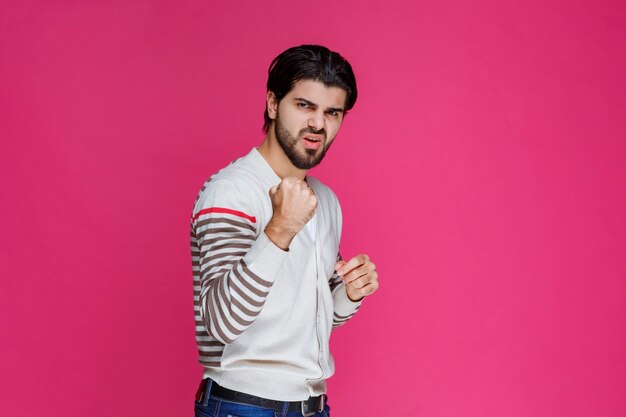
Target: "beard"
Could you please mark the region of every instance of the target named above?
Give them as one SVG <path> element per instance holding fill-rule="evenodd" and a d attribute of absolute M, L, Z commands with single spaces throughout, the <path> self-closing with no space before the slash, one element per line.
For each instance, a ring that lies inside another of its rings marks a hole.
<path fill-rule="evenodd" d="M 324 157 L 332 142 L 326 146 L 326 132 L 322 129 L 316 131 L 310 128 L 303 129 L 299 132 L 297 137 L 294 137 L 282 124 L 277 113 L 274 125 L 274 132 L 278 142 L 286 155 L 293 165 L 299 169 L 311 169 L 320 163 Z M 305 154 L 298 153 L 297 147 L 298 143 L 303 136 L 308 133 L 322 135 L 323 139 L 322 147 L 315 149 L 304 148 Z"/>

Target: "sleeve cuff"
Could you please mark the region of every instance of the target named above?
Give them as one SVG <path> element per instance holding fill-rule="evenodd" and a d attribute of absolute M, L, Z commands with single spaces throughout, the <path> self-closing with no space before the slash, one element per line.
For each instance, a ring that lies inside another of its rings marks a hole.
<path fill-rule="evenodd" d="M 289 252 L 283 250 L 274 244 L 267 236 L 263 230 L 259 235 L 246 254 L 243 259 L 250 270 L 264 279 L 273 283 L 277 274 L 280 270 Z"/>
<path fill-rule="evenodd" d="M 358 310 L 364 300 L 362 299 L 356 302 L 353 301 L 348 298 L 345 288 L 345 284 L 342 283 L 335 288 L 333 296 L 334 304 L 334 312 L 339 315 L 344 316 L 348 316 L 352 314 Z"/>

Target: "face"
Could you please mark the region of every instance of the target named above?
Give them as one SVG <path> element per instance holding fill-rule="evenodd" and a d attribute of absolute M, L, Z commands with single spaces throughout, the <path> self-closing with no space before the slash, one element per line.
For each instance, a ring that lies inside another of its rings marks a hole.
<path fill-rule="evenodd" d="M 302 80 L 295 83 L 291 91 L 277 104 L 272 92 L 268 93 L 268 114 L 274 121 L 273 125 L 276 138 L 286 155 L 294 166 L 300 169 L 309 169 L 319 164 L 334 140 L 343 120 L 346 97 L 346 91 L 337 87 L 327 87 L 322 82 L 311 80 Z"/>

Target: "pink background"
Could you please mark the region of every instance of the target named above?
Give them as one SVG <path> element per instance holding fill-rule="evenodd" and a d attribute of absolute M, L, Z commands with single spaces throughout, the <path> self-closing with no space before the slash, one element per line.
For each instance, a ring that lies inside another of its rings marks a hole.
<path fill-rule="evenodd" d="M 341 52 L 355 67 L 360 96 L 323 164 L 313 174 L 333 187 L 342 202 L 345 220 L 342 253 L 347 257 L 366 251 L 378 265 L 381 287 L 350 323 L 336 332 L 331 343 L 338 369 L 329 383 L 333 416 L 626 416 L 626 7 L 624 1 L 448 1 L 388 2 L 330 1 L 307 2 L 129 2 L 125 1 L 3 2 L 0 8 L 0 320 L 0 414 L 4 416 L 192 416 L 192 397 L 202 372 L 195 351 L 188 227 L 192 205 L 199 187 L 210 174 L 260 143 L 267 65 L 284 48 L 303 43 L 321 43 Z"/>

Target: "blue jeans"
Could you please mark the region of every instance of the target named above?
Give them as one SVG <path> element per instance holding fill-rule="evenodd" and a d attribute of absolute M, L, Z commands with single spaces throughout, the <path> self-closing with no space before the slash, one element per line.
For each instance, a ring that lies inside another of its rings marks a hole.
<path fill-rule="evenodd" d="M 278 411 L 270 409 L 223 400 L 212 395 L 207 398 L 205 394 L 201 402 L 195 401 L 195 417 L 302 417 L 302 412 L 286 412 L 288 402 L 283 404 L 283 411 Z M 310 417 L 330 417 L 330 408 L 326 403 L 323 411 L 314 414 Z M 210 389 L 210 381 L 206 388 Z"/>

